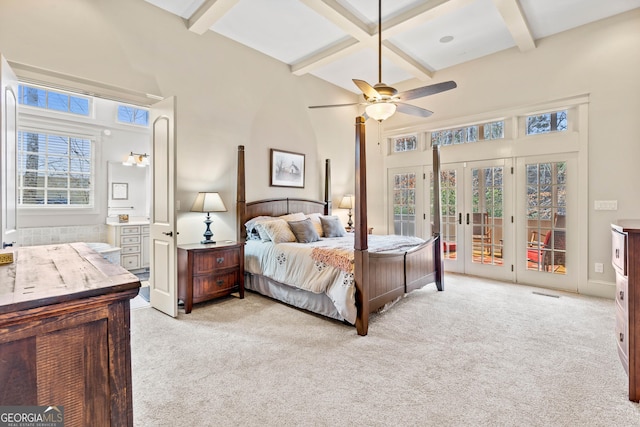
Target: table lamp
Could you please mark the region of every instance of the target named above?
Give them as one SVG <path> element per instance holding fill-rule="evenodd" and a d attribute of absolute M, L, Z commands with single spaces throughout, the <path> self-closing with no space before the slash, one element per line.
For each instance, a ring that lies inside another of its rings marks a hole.
<path fill-rule="evenodd" d="M 210 238 L 214 235 L 210 229 L 211 222 L 210 215 L 211 212 L 226 212 L 227 210 L 218 192 L 199 192 L 190 210 L 192 212 L 208 213 L 205 222 L 206 226 L 206 232 L 202 235 L 206 238 L 200 243 L 205 244 L 212 244 L 217 243 Z"/>
<path fill-rule="evenodd" d="M 348 228 L 350 231 L 353 227 L 352 216 L 352 209 L 354 205 L 354 196 L 350 194 L 348 194 L 344 196 L 340 202 L 338 207 L 342 209 L 347 209 L 349 210 L 348 215 Z"/>

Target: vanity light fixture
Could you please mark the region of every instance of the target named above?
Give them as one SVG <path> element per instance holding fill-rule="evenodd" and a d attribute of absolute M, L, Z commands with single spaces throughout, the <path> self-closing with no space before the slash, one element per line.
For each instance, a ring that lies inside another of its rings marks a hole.
<path fill-rule="evenodd" d="M 131 166 L 135 165 L 139 167 L 145 167 L 149 165 L 149 155 L 145 153 L 137 153 L 131 152 L 126 161 L 125 160 L 122 164 L 126 166 Z"/>

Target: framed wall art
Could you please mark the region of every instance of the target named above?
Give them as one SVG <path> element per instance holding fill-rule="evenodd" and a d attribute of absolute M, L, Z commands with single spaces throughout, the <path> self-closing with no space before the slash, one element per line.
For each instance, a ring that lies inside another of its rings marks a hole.
<path fill-rule="evenodd" d="M 303 154 L 286 151 L 271 149 L 270 162 L 270 186 L 281 187 L 291 187 L 304 188 L 305 178 L 305 155 Z"/>
<path fill-rule="evenodd" d="M 115 200 L 127 200 L 128 198 L 128 183 L 114 183 L 116 182 L 112 183 L 112 199 Z"/>

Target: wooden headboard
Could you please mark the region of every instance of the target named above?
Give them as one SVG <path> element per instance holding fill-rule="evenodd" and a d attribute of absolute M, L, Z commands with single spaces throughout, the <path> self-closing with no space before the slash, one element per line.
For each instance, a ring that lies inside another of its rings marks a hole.
<path fill-rule="evenodd" d="M 244 146 L 240 145 L 238 149 L 237 192 L 237 240 L 241 242 L 246 241 L 246 235 L 245 222 L 252 218 L 259 216 L 279 216 L 291 213 L 302 212 L 306 214 L 313 213 L 320 213 L 326 215 L 331 215 L 330 168 L 330 160 L 327 159 L 325 165 L 325 187 L 324 196 L 325 200 L 321 201 L 298 198 L 280 198 L 266 199 L 250 202 L 246 202 L 246 188 L 244 158 Z"/>

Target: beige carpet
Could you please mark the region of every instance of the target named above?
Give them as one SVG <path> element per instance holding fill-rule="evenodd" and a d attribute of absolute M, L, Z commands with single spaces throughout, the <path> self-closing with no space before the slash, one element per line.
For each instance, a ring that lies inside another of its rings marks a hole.
<path fill-rule="evenodd" d="M 444 292 L 436 292 L 434 285 L 410 294 L 385 313 L 373 316 L 368 337 L 358 337 L 354 328 L 303 312 L 249 292 L 244 300 L 233 297 L 196 306 L 191 314 L 172 319 L 149 307 L 132 310 L 132 355 L 134 420 L 136 426 L 564 426 L 640 426 L 640 406 L 627 400 L 627 379 L 616 352 L 614 302 L 449 274 Z M 537 295 L 533 291 L 552 293 L 560 298 Z"/>

